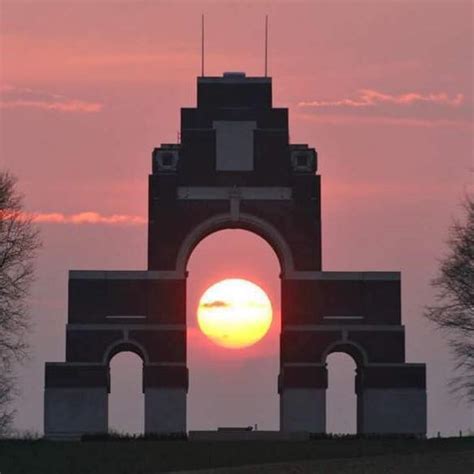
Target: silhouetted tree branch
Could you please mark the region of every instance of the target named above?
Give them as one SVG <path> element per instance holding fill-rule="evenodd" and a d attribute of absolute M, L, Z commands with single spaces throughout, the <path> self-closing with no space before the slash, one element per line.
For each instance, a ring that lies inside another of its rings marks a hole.
<path fill-rule="evenodd" d="M 452 226 L 449 241 L 449 253 L 441 263 L 439 276 L 431 283 L 437 290 L 437 304 L 426 309 L 425 316 L 447 333 L 450 345 L 456 364 L 456 374 L 451 381 L 453 390 L 470 401 L 474 402 L 474 200 L 472 196 L 467 196 L 464 207 L 466 212 L 465 222 L 457 222 Z"/>
<path fill-rule="evenodd" d="M 0 435 L 7 433 L 11 425 L 13 413 L 9 408 L 14 395 L 13 363 L 23 360 L 26 354 L 27 348 L 25 337 L 28 326 L 28 317 L 26 299 L 33 276 L 33 265 L 36 252 L 40 245 L 39 235 L 31 220 L 23 211 L 22 198 L 16 190 L 16 179 L 8 172 L 0 171 Z"/>

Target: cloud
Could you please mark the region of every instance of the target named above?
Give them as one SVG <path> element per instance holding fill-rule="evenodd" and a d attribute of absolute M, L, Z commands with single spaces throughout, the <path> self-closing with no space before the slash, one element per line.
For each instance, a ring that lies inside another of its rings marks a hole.
<path fill-rule="evenodd" d="M 335 114 L 322 114 L 298 113 L 293 116 L 305 121 L 326 124 L 338 125 L 349 124 L 386 125 L 392 125 L 412 127 L 452 127 L 463 130 L 471 130 L 474 124 L 468 119 L 459 118 L 447 119 L 439 118 L 393 117 L 381 114 L 368 116 Z"/>
<path fill-rule="evenodd" d="M 48 102 L 44 101 L 22 100 L 18 100 L 14 101 L 0 101 L 0 108 L 35 108 L 45 110 L 49 110 L 65 112 L 84 112 L 88 113 L 95 112 L 99 112 L 102 108 L 102 104 L 98 103 L 80 101 L 76 100 L 62 101 L 61 102 L 57 101 Z"/>
<path fill-rule="evenodd" d="M 103 109 L 103 104 L 99 102 L 86 101 L 69 98 L 61 94 L 57 94 L 44 91 L 24 87 L 20 88 L 9 84 L 1 84 L 0 89 L 2 96 L 0 103 L 0 108 L 8 109 L 25 108 L 53 111 L 79 113 L 94 113 L 99 112 Z"/>
<path fill-rule="evenodd" d="M 175 64 L 177 63 L 186 64 L 198 59 L 197 53 L 177 52 L 173 53 L 152 54 L 148 53 L 129 53 L 107 54 L 89 54 L 71 57 L 68 62 L 71 64 L 77 64 L 89 67 L 94 66 L 108 67 L 113 66 L 145 65 L 154 64 Z"/>
<path fill-rule="evenodd" d="M 464 95 L 460 93 L 451 96 L 445 92 L 431 93 L 407 92 L 400 94 L 393 94 L 385 93 L 371 89 L 362 89 L 353 97 L 349 97 L 332 100 L 324 100 L 302 101 L 298 103 L 299 111 L 297 115 L 306 120 L 336 124 L 355 122 L 361 123 L 427 127 L 434 126 L 452 126 L 464 128 L 472 126 L 472 113 L 471 104 L 466 101 Z"/>
<path fill-rule="evenodd" d="M 147 219 L 143 217 L 123 214 L 115 214 L 107 216 L 102 215 L 96 212 L 90 211 L 67 215 L 62 213 L 28 213 L 25 217 L 31 218 L 32 221 L 39 223 L 64 224 L 73 224 L 77 225 L 84 224 L 126 225 L 143 225 L 147 223 Z"/>
<path fill-rule="evenodd" d="M 227 302 L 219 300 L 217 300 L 207 303 L 202 303 L 201 306 L 205 308 L 219 308 L 226 307 L 230 306 Z"/>
<path fill-rule="evenodd" d="M 464 95 L 459 93 L 452 98 L 444 92 L 438 93 L 423 94 L 414 92 L 410 92 L 398 95 L 392 95 L 369 89 L 362 89 L 358 91 L 358 96 L 354 98 L 346 98 L 335 100 L 316 100 L 307 102 L 303 101 L 298 103 L 298 107 L 350 107 L 354 108 L 365 107 L 373 107 L 382 104 L 393 104 L 403 106 L 407 106 L 419 103 L 428 103 L 456 107 L 460 106 L 464 100 Z"/>

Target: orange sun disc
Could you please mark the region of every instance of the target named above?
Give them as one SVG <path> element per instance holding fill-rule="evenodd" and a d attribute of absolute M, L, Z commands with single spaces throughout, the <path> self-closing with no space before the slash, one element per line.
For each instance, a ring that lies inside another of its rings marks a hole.
<path fill-rule="evenodd" d="M 242 348 L 250 346 L 262 339 L 269 330 L 272 320 L 272 305 L 267 295 L 258 285 L 243 279 L 227 279 L 214 284 L 205 291 L 200 300 L 197 313 L 198 323 L 201 330 L 208 338 L 218 345 L 228 348 Z"/>

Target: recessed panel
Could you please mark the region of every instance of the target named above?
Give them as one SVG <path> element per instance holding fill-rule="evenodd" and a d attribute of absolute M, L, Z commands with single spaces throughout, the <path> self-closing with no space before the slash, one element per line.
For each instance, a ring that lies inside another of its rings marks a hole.
<path fill-rule="evenodd" d="M 256 125 L 256 121 L 213 121 L 213 127 L 216 131 L 216 171 L 252 171 L 254 168 L 254 132 Z"/>

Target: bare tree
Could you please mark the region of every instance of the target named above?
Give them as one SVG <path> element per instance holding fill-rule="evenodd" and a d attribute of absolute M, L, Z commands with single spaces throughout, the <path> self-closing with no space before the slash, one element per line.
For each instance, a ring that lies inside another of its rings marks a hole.
<path fill-rule="evenodd" d="M 469 401 L 474 403 L 474 201 L 473 196 L 467 196 L 464 205 L 466 217 L 464 222 L 455 222 L 451 229 L 449 241 L 449 253 L 441 262 L 439 275 L 431 284 L 438 290 L 436 304 L 426 310 L 425 316 L 447 333 L 450 345 L 456 364 L 456 373 L 451 381 L 453 390 Z"/>
<path fill-rule="evenodd" d="M 0 435 L 7 433 L 11 426 L 13 415 L 9 405 L 14 397 L 15 388 L 13 370 L 14 363 L 22 360 L 27 352 L 26 333 L 28 326 L 28 316 L 26 299 L 33 276 L 33 265 L 37 250 L 40 245 L 39 235 L 31 220 L 23 210 L 22 198 L 16 189 L 16 179 L 6 171 L 0 171 Z"/>

